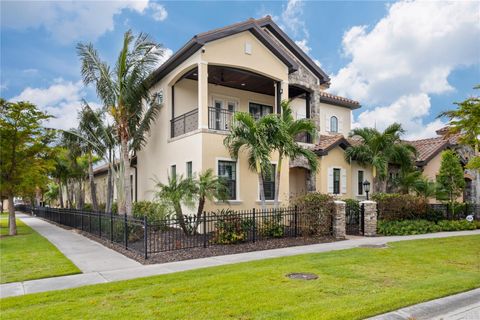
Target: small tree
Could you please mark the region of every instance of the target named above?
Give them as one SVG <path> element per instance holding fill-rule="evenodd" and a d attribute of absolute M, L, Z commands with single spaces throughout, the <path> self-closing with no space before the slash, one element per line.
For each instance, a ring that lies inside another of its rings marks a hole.
<path fill-rule="evenodd" d="M 31 194 L 48 180 L 47 174 L 53 168 L 53 164 L 50 158 L 50 149 L 48 145 L 52 138 L 52 133 L 42 127 L 41 122 L 51 117 L 47 114 L 38 110 L 35 105 L 28 102 L 23 102 L 13 103 L 0 99 L 0 193 L 8 198 L 9 214 L 9 235 L 16 235 L 17 231 L 16 226 L 14 203 L 14 196 L 19 195 Z"/>
<path fill-rule="evenodd" d="M 452 150 L 447 150 L 442 153 L 441 167 L 440 168 L 439 174 L 437 177 L 437 182 L 442 195 L 441 194 L 439 198 L 442 200 L 447 200 L 451 206 L 453 215 L 454 211 L 454 207 L 453 205 L 455 201 L 461 194 L 465 186 L 464 174 L 462 166 L 458 157 Z"/>
<path fill-rule="evenodd" d="M 208 169 L 199 175 L 197 179 L 193 179 L 193 183 L 194 187 L 195 197 L 198 198 L 198 202 L 197 213 L 192 228 L 192 233 L 195 234 L 197 233 L 197 229 L 201 221 L 204 208 L 207 199 L 211 201 L 215 198 L 219 200 L 225 200 L 227 197 L 228 190 L 222 179 L 221 179 L 214 175 L 213 169 Z"/>
<path fill-rule="evenodd" d="M 157 200 L 164 204 L 168 208 L 173 211 L 179 223 L 181 228 L 185 234 L 190 234 L 190 229 L 186 224 L 182 208 L 182 204 L 183 204 L 189 207 L 193 207 L 194 203 L 195 186 L 192 181 L 192 179 L 184 179 L 182 175 L 174 175 L 168 177 L 168 181 L 167 185 L 157 181 L 155 188 L 159 190 L 155 194 Z"/>

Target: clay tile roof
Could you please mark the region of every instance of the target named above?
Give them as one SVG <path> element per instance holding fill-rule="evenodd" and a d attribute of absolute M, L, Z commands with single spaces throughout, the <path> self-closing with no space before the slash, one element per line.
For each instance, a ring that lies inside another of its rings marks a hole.
<path fill-rule="evenodd" d="M 416 148 L 417 152 L 417 157 L 416 162 L 420 165 L 429 161 L 437 154 L 444 149 L 449 146 L 449 141 L 444 139 L 443 137 L 435 137 L 437 138 L 420 139 L 422 140 L 405 141 Z"/>
<path fill-rule="evenodd" d="M 348 146 L 350 145 L 343 135 L 320 135 L 319 140 L 319 142 L 314 146 L 312 150 L 317 153 L 322 155 L 327 154 L 329 150 L 330 150 L 338 145 Z"/>
<path fill-rule="evenodd" d="M 343 97 L 331 94 L 331 93 L 324 92 L 320 92 L 320 101 L 337 105 L 348 107 L 352 109 L 356 109 L 361 107 L 360 103 L 357 101 Z"/>

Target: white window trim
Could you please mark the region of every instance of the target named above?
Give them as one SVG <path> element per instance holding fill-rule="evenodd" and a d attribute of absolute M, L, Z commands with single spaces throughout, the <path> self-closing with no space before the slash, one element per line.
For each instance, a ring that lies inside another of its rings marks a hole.
<path fill-rule="evenodd" d="M 221 204 L 226 203 L 231 203 L 233 204 L 238 203 L 242 203 L 243 201 L 240 197 L 240 179 L 239 160 L 226 157 L 216 157 L 215 160 L 215 170 L 217 177 L 219 176 L 218 167 L 219 160 L 220 161 L 226 161 L 235 162 L 236 164 L 236 195 L 235 200 L 217 201 L 214 202 Z"/>
<path fill-rule="evenodd" d="M 193 160 L 187 160 L 186 159 L 184 168 L 185 170 L 185 177 L 188 178 L 187 163 L 190 162 L 191 162 L 192 166 L 192 178 L 194 177 L 196 172 L 194 171 L 193 164 Z"/>
<path fill-rule="evenodd" d="M 260 186 L 258 180 L 258 174 L 256 174 L 257 176 L 257 198 L 256 202 L 259 203 L 261 203 L 260 194 Z M 270 164 L 272 164 L 276 166 L 277 168 L 278 164 L 278 161 L 270 161 Z M 272 203 L 275 201 L 273 200 L 265 200 L 265 203 Z M 280 200 L 279 198 L 279 202 L 281 202 Z M 275 178 L 276 180 L 276 175 Z M 274 173 L 275 175 L 275 172 Z"/>

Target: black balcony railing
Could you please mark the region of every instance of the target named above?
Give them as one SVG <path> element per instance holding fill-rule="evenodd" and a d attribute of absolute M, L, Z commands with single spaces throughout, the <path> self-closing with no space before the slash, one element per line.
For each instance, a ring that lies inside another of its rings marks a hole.
<path fill-rule="evenodd" d="M 235 112 L 224 109 L 209 107 L 208 116 L 209 129 L 215 130 L 226 131 L 230 130 L 233 120 Z"/>
<path fill-rule="evenodd" d="M 195 130 L 198 128 L 198 108 L 193 110 L 179 116 L 171 120 L 171 138 L 173 138 Z"/>

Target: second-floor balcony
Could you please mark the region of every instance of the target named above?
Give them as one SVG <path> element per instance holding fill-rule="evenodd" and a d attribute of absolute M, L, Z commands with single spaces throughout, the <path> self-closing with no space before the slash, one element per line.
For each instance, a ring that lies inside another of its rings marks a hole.
<path fill-rule="evenodd" d="M 234 120 L 234 116 L 235 112 L 226 109 L 210 107 L 208 109 L 208 128 L 212 130 L 229 131 Z"/>
<path fill-rule="evenodd" d="M 170 120 L 171 122 L 171 138 L 177 137 L 192 131 L 198 129 L 198 108 L 195 109 L 174 118 Z"/>

